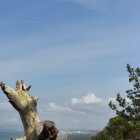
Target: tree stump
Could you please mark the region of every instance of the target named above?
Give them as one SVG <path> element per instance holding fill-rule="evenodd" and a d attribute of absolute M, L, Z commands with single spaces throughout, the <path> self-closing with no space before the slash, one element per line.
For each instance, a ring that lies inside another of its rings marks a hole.
<path fill-rule="evenodd" d="M 16 89 L 14 89 L 7 85 L 2 82 L 0 82 L 0 86 L 2 90 L 8 98 L 13 107 L 18 111 L 23 124 L 25 135 L 24 137 L 20 138 L 13 138 L 10 140 L 56 140 L 57 136 L 59 131 L 58 130 L 55 126 L 54 122 L 50 121 L 40 121 L 39 116 L 37 110 L 37 101 L 39 98 L 35 96 L 30 96 L 29 89 L 30 91 L 31 86 L 26 87 L 23 81 L 24 80 L 18 80 L 16 83 Z"/>

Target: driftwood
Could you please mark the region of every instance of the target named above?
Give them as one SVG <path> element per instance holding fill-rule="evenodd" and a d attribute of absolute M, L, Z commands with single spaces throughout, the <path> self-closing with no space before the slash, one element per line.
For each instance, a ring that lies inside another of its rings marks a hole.
<path fill-rule="evenodd" d="M 0 82 L 0 86 L 2 90 L 8 98 L 10 103 L 12 104 L 14 108 L 18 111 L 22 121 L 24 129 L 25 135 L 24 137 L 20 138 L 13 138 L 10 140 L 56 140 L 58 134 L 58 130 L 55 126 L 54 122 L 50 121 L 40 121 L 39 116 L 37 110 L 37 101 L 39 98 L 35 96 L 30 96 L 29 89 L 30 91 L 31 86 L 26 87 L 24 84 L 24 82 L 22 80 L 18 80 L 16 84 L 16 89 L 14 89 L 7 85 L 2 82 Z"/>

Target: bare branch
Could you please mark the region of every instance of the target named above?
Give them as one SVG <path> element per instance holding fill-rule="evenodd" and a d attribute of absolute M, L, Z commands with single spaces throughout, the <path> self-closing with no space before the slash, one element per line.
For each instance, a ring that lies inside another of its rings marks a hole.
<path fill-rule="evenodd" d="M 41 123 L 37 110 L 37 100 L 40 98 L 36 96 L 30 96 L 29 91 L 31 87 L 31 85 L 27 87 L 25 85 L 23 81 L 24 80 L 18 80 L 16 83 L 16 89 L 14 89 L 7 85 L 2 82 L 0 82 L 0 86 L 2 90 L 6 95 L 8 97 L 9 101 L 15 109 L 19 112 L 23 125 L 25 133 L 25 136 L 22 138 L 12 139 L 15 140 L 52 140 L 56 140 L 58 132 L 58 130 L 55 126 L 55 124 L 51 121 L 42 121 Z M 42 126 L 42 129 L 39 128 Z"/>
<path fill-rule="evenodd" d="M 1 88 L 4 87 L 5 84 L 4 83 L 0 81 L 0 86 Z"/>

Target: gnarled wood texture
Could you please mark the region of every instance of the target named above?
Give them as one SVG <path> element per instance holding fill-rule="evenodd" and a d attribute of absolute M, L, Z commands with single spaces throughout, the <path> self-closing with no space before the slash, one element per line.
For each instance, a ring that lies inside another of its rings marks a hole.
<path fill-rule="evenodd" d="M 23 81 L 22 80 L 18 80 L 16 84 L 16 89 L 14 89 L 7 85 L 2 82 L 0 82 L 0 86 L 2 90 L 8 98 L 10 103 L 12 104 L 14 108 L 18 111 L 22 121 L 24 129 L 25 135 L 25 137 L 13 139 L 16 140 L 56 140 L 58 134 L 58 130 L 55 126 L 54 122 L 50 121 L 40 121 L 39 116 L 37 110 L 37 101 L 39 98 L 35 96 L 30 96 L 29 90 L 31 87 L 32 86 L 27 87 L 25 86 Z"/>

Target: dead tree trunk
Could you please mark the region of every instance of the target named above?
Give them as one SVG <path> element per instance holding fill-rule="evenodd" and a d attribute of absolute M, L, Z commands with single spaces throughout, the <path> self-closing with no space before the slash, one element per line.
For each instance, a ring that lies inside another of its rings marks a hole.
<path fill-rule="evenodd" d="M 9 101 L 17 111 L 18 111 L 22 121 L 24 129 L 25 135 L 25 136 L 21 138 L 17 138 L 14 140 L 56 140 L 58 134 L 58 130 L 55 126 L 54 122 L 50 121 L 40 121 L 39 116 L 37 110 L 37 101 L 39 98 L 35 96 L 30 96 L 29 90 L 31 87 L 32 86 L 27 87 L 25 86 L 23 81 L 22 80 L 18 80 L 16 84 L 16 89 L 14 89 L 5 84 L 1 82 L 0 81 L 0 86 L 2 90 L 6 95 L 8 97 Z"/>

